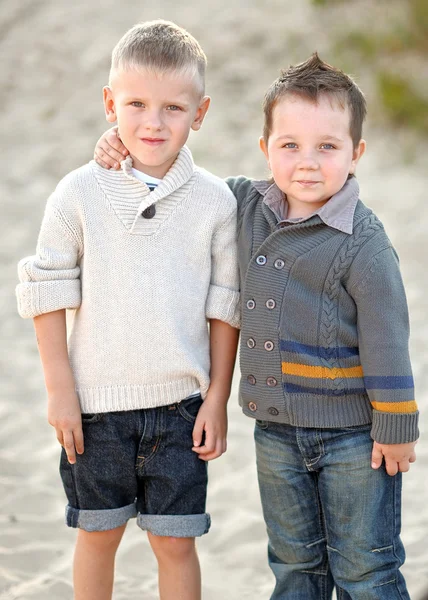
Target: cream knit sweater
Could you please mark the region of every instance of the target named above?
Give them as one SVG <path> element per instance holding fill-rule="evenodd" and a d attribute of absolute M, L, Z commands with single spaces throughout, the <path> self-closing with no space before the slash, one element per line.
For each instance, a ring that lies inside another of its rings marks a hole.
<path fill-rule="evenodd" d="M 239 327 L 239 292 L 236 249 L 236 200 L 223 181 L 194 165 L 190 151 L 185 146 L 169 171 L 154 192 L 132 175 L 132 159 L 124 160 L 120 172 L 104 170 L 93 161 L 71 173 L 62 180 L 48 201 L 35 255 L 24 259 L 19 264 L 20 283 L 17 287 L 18 309 L 21 316 L 26 318 L 61 309 L 73 309 L 69 339 L 69 355 L 83 412 L 104 412 L 153 407 L 175 403 L 199 387 L 204 398 L 209 386 L 210 357 L 207 319 L 217 319 Z M 153 218 L 144 218 L 141 213 L 153 203 L 157 210 Z"/>

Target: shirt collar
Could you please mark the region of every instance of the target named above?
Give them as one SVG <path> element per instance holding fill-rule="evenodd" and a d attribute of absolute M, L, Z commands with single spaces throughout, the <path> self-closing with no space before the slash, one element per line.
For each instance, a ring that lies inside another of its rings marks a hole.
<path fill-rule="evenodd" d="M 355 211 L 359 197 L 359 186 L 355 177 L 350 177 L 341 189 L 327 202 L 319 209 L 307 217 L 303 218 L 299 222 L 303 222 L 316 215 L 328 226 L 348 234 L 352 234 L 353 230 L 353 220 Z M 263 180 L 259 181 L 254 181 L 253 185 L 263 197 L 263 201 L 271 210 L 275 215 L 278 222 L 293 223 L 297 222 L 294 220 L 288 220 L 286 217 L 288 204 L 285 195 L 274 182 Z"/>

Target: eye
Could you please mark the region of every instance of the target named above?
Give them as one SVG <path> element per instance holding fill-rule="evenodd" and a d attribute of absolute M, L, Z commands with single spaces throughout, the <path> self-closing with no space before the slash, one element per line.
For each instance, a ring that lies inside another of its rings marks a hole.
<path fill-rule="evenodd" d="M 284 144 L 282 147 L 284 148 L 293 149 L 297 148 L 297 144 L 293 142 L 291 142 Z"/>
<path fill-rule="evenodd" d="M 327 150 L 335 149 L 335 146 L 331 144 L 327 143 L 323 143 L 325 144 L 321 144 L 321 148 Z"/>
<path fill-rule="evenodd" d="M 140 108 L 144 106 L 142 102 L 138 101 L 135 101 L 131 102 L 131 105 L 135 107 Z"/>
<path fill-rule="evenodd" d="M 179 111 L 182 109 L 179 106 L 175 105 L 169 105 L 167 108 L 167 110 L 175 112 L 175 111 Z"/>

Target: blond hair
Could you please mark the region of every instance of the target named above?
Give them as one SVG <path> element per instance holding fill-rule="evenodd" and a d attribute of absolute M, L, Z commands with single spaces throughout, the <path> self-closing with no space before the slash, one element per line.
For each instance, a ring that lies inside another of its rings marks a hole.
<path fill-rule="evenodd" d="M 188 31 L 169 21 L 161 20 L 138 23 L 125 33 L 113 50 L 110 73 L 110 82 L 114 71 L 127 70 L 142 67 L 162 72 L 173 70 L 198 74 L 201 85 L 201 92 L 203 96 L 205 85 L 205 72 L 207 61 L 205 54 L 197 41 Z"/>

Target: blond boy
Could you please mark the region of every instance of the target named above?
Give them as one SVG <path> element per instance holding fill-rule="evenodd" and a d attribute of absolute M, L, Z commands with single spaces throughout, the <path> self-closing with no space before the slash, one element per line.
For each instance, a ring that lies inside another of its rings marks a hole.
<path fill-rule="evenodd" d="M 159 584 L 161 600 L 200 599 L 200 573 L 194 538 L 208 532 L 211 517 L 205 512 L 207 477 L 206 462 L 221 455 L 226 450 L 226 404 L 230 389 L 239 325 L 239 300 L 236 251 L 236 201 L 224 182 L 194 165 L 189 149 L 185 146 L 190 130 L 199 131 L 211 100 L 204 93 L 205 56 L 194 37 L 170 22 L 156 21 L 135 26 L 123 36 L 113 51 L 109 85 L 104 88 L 104 103 L 107 120 L 116 123 L 130 153 L 118 172 L 107 172 L 93 161 L 68 175 L 60 183 L 48 201 L 35 255 L 22 260 L 19 266 L 18 304 L 21 316 L 34 318 L 49 400 L 49 419 L 62 446 L 61 474 L 68 501 L 66 516 L 68 526 L 79 528 L 74 563 L 75 598 L 79 600 L 107 600 L 111 598 L 115 555 L 129 517 L 137 517 L 138 525 L 147 532 L 159 566 Z M 67 348 L 65 310 L 74 310 Z"/>

